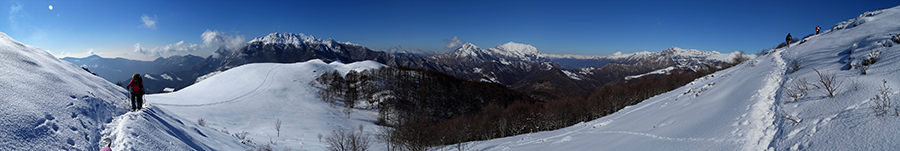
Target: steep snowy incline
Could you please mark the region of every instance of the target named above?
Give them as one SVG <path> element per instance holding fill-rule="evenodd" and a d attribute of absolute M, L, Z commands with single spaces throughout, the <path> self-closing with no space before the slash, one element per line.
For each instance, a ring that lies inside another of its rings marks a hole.
<path fill-rule="evenodd" d="M 900 103 L 896 96 L 900 87 L 900 79 L 896 75 L 900 74 L 900 47 L 892 47 L 900 44 L 900 6 L 893 8 L 867 12 L 854 19 L 839 23 L 833 29 L 792 44 L 789 48 L 778 49 L 734 67 L 697 79 L 689 84 L 670 92 L 659 95 L 605 117 L 571 126 L 563 129 L 469 143 L 467 147 L 476 150 L 755 150 L 894 150 L 900 147 L 896 136 L 900 135 Z M 836 87 L 833 99 L 820 81 L 820 73 L 824 76 L 833 76 Z M 878 98 L 886 98 L 894 106 L 886 106 L 886 116 L 876 116 Z"/>
<path fill-rule="evenodd" d="M 773 144 L 777 150 L 897 150 L 900 146 L 900 119 L 896 111 L 900 110 L 900 99 L 897 95 L 900 88 L 900 46 L 900 10 L 900 6 L 894 8 L 866 12 L 853 19 L 836 24 L 833 29 L 807 39 L 805 43 L 793 45 L 783 52 L 786 61 L 790 63 L 797 62 L 802 67 L 798 71 L 788 74 L 783 84 L 790 88 L 781 90 L 782 101 L 777 104 L 780 117 L 795 119 L 796 123 L 790 120 L 780 120 L 778 133 Z M 795 100 L 789 97 L 790 90 L 799 90 L 791 86 L 805 81 L 819 85 L 819 76 L 814 69 L 825 75 L 834 75 L 837 86 L 834 99 L 823 93 L 825 89 L 818 89 L 814 87 Z M 873 109 L 876 104 L 875 96 L 879 94 L 883 85 L 891 89 L 886 89 L 886 96 L 890 98 L 894 107 L 888 107 L 889 114 L 884 117 L 877 117 Z M 871 56 L 877 56 L 877 61 L 867 67 L 866 73 L 855 67 L 863 64 Z"/>
<path fill-rule="evenodd" d="M 248 64 L 227 70 L 174 93 L 147 95 L 148 107 L 140 113 L 130 113 L 117 119 L 109 127 L 114 127 L 103 134 L 119 140 L 134 140 L 130 141 L 115 142 L 114 146 L 139 150 L 160 150 L 154 147 L 163 146 L 163 150 L 245 150 L 246 146 L 240 144 L 243 142 L 257 146 L 271 145 L 276 150 L 287 148 L 295 150 L 324 150 L 327 145 L 318 137 L 331 135 L 332 130 L 343 129 L 358 129 L 361 125 L 369 134 L 374 134 L 378 128 L 374 123 L 377 115 L 374 111 L 357 110 L 348 117 L 341 107 L 333 107 L 316 97 L 317 88 L 311 87 L 309 82 L 314 80 L 320 74 L 336 70 L 343 74 L 353 70 L 373 69 L 384 65 L 376 62 L 367 61 L 345 64 L 335 62 L 328 64 L 318 59 L 305 62 L 290 64 L 264 63 Z M 158 131 L 168 132 L 169 136 L 152 135 L 142 136 L 151 133 L 158 133 Z M 283 121 L 280 133 L 276 130 L 275 124 L 279 120 Z M 174 141 L 183 147 L 168 147 L 164 145 Z M 234 136 L 246 132 L 246 138 L 241 140 Z M 383 147 L 374 141 L 371 148 Z M 201 118 L 206 122 L 203 126 L 198 123 Z"/>
<path fill-rule="evenodd" d="M 102 140 L 100 133 L 104 127 L 104 123 L 108 122 L 115 116 L 126 112 L 124 105 L 127 95 L 125 90 L 97 76 L 92 75 L 74 64 L 60 60 L 40 48 L 23 44 L 12 39 L 4 33 L 0 32 L 0 150 L 98 150 Z"/>

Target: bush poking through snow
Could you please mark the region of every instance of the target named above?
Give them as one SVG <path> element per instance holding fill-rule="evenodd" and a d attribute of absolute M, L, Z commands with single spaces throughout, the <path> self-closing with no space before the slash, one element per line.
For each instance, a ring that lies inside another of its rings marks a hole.
<path fill-rule="evenodd" d="M 733 63 L 735 64 L 739 64 L 746 61 L 752 59 L 749 57 L 745 56 L 743 52 L 741 51 L 739 51 L 732 59 Z"/>
<path fill-rule="evenodd" d="M 894 35 L 892 38 L 892 41 L 898 44 L 900 44 L 900 34 L 896 34 L 898 35 Z"/>
<path fill-rule="evenodd" d="M 880 54 L 881 53 L 880 50 L 872 50 L 868 55 L 863 61 L 861 64 L 861 65 L 866 66 L 873 64 L 878 61 L 879 58 L 878 57 Z"/>
<path fill-rule="evenodd" d="M 815 86 L 815 85 L 808 82 L 805 78 L 800 78 L 802 79 L 799 79 L 795 82 L 787 86 L 786 86 L 782 84 L 781 86 L 784 90 L 784 91 L 787 95 L 788 96 L 792 98 L 792 102 L 804 96 L 811 87 L 811 86 Z"/>
<path fill-rule="evenodd" d="M 792 73 L 800 70 L 802 67 L 799 61 L 795 60 L 791 63 L 789 74 L 790 73 Z"/>
<path fill-rule="evenodd" d="M 889 115 L 892 111 L 895 116 L 900 116 L 900 111 L 897 110 L 900 109 L 900 108 L 896 108 L 894 107 L 890 95 L 892 89 L 888 86 L 886 84 L 886 80 L 883 80 L 883 84 L 881 88 L 877 91 L 880 92 L 874 96 L 876 97 L 870 99 L 873 101 L 872 108 L 876 116 L 881 117 L 888 115 Z"/>
<path fill-rule="evenodd" d="M 277 132 L 277 136 L 280 137 L 281 123 L 282 123 L 280 119 L 276 119 L 275 126 Z"/>
<path fill-rule="evenodd" d="M 328 150 L 331 151 L 364 151 L 368 149 L 370 141 L 367 134 L 362 131 L 356 132 L 352 130 L 346 129 L 339 129 L 333 131 L 331 135 L 325 139 L 327 144 L 329 145 Z"/>
<path fill-rule="evenodd" d="M 203 118 L 199 118 L 197 121 L 198 125 L 202 126 L 206 126 L 206 123 L 204 119 Z"/>
<path fill-rule="evenodd" d="M 861 74 L 865 75 L 867 74 L 867 70 L 869 67 L 869 66 L 858 64 L 854 64 L 853 67 L 857 69 L 861 72 Z"/>
<path fill-rule="evenodd" d="M 812 69 L 817 73 L 820 78 L 819 83 L 823 86 L 821 87 L 826 89 L 823 91 L 831 98 L 835 98 L 835 92 L 837 91 L 840 86 L 842 82 L 838 83 L 836 82 L 838 82 L 835 78 L 835 74 L 822 73 L 814 68 Z"/>
<path fill-rule="evenodd" d="M 781 112 L 781 115 L 779 117 L 783 119 L 789 120 L 791 121 L 795 123 L 793 124 L 799 124 L 799 121 L 793 118 L 792 118 L 787 114 L 783 112 Z"/>

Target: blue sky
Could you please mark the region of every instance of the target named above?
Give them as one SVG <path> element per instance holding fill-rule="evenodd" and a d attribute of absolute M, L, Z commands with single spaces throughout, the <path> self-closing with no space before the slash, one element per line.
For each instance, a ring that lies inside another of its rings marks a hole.
<path fill-rule="evenodd" d="M 838 22 L 853 18 L 866 11 L 897 6 L 900 0 L 842 1 L 586 1 L 350 1 L 346 0 L 328 1 L 123 1 L 90 0 L 86 1 L 51 1 L 5 0 L 0 3 L 0 30 L 18 41 L 42 48 L 59 57 L 69 56 L 84 57 L 93 53 L 105 57 L 122 57 L 134 59 L 151 60 L 160 56 L 191 54 L 207 57 L 216 49 L 234 43 L 240 43 L 275 32 L 302 33 L 324 39 L 330 38 L 360 44 L 379 51 L 398 46 L 408 49 L 446 52 L 447 39 L 455 37 L 483 48 L 490 48 L 510 41 L 534 45 L 543 53 L 559 54 L 608 55 L 616 52 L 659 51 L 671 47 L 677 47 L 720 52 L 744 51 L 751 54 L 780 43 L 788 32 L 798 38 L 813 33 L 816 25 L 826 30 Z"/>

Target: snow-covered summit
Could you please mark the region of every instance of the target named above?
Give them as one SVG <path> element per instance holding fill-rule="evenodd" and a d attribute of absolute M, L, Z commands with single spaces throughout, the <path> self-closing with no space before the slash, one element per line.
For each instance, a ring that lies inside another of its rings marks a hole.
<path fill-rule="evenodd" d="M 533 62 L 546 57 L 540 54 L 537 48 L 533 46 L 527 44 L 523 44 L 511 42 L 497 46 L 493 48 L 482 49 L 471 43 L 467 43 L 461 46 L 453 52 L 449 53 L 458 57 L 472 57 L 486 59 L 500 59 Z"/>
<path fill-rule="evenodd" d="M 258 37 L 253 39 L 248 42 L 248 44 L 259 43 L 266 45 L 277 44 L 281 44 L 292 45 L 298 47 L 303 44 L 324 44 L 330 47 L 335 43 L 341 43 L 329 38 L 325 40 L 319 39 L 312 35 L 306 35 L 302 33 L 279 33 L 275 32 L 263 37 Z M 344 42 L 341 44 L 348 44 L 357 45 L 348 42 Z"/>
<path fill-rule="evenodd" d="M 459 57 L 470 57 L 468 56 L 478 57 L 479 53 L 483 50 L 471 43 L 465 43 L 465 44 L 461 46 L 456 50 L 453 52 L 452 53 L 452 54 L 456 54 Z"/>

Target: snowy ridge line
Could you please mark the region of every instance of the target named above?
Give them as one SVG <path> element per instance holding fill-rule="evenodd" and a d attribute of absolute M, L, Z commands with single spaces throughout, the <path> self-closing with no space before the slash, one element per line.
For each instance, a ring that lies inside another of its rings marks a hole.
<path fill-rule="evenodd" d="M 780 85 L 784 79 L 784 73 L 786 68 L 786 64 L 782 57 L 781 53 L 787 49 L 783 49 L 773 53 L 772 56 L 777 68 L 771 71 L 767 76 L 765 83 L 766 83 L 764 87 L 758 90 L 752 99 L 758 100 L 754 104 L 750 106 L 750 112 L 751 128 L 745 136 L 747 142 L 745 144 L 743 150 L 752 151 L 766 150 L 774 140 L 777 129 L 774 124 L 775 120 L 775 108 L 774 104 L 776 100 L 776 96 Z"/>
<path fill-rule="evenodd" d="M 270 76 L 275 69 L 283 68 L 282 64 L 277 66 L 273 68 L 268 71 L 267 72 L 264 80 L 255 88 L 253 90 L 241 95 L 231 99 L 225 101 L 209 103 L 199 104 L 178 104 L 156 103 L 150 103 L 149 101 L 145 100 L 149 104 L 164 106 L 168 106 L 187 107 L 195 107 L 213 105 L 222 104 L 227 103 L 234 102 L 242 98 L 248 97 L 252 94 L 257 94 L 257 93 L 263 86 L 264 85 L 271 84 L 270 81 Z"/>

